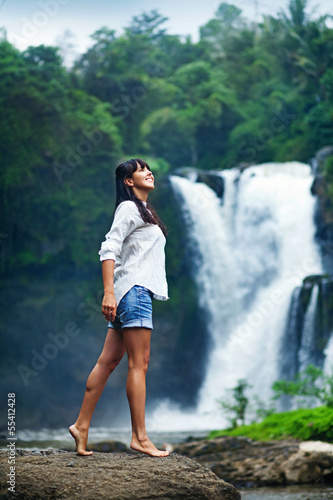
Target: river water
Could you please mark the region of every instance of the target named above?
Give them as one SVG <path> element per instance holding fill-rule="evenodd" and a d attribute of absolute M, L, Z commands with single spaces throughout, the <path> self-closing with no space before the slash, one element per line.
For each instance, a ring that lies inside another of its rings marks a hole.
<path fill-rule="evenodd" d="M 45 449 L 49 448 L 75 450 L 73 438 L 70 435 L 67 428 L 53 429 L 44 428 L 40 430 L 21 430 L 16 433 L 17 439 L 16 448 L 33 449 Z M 131 437 L 131 428 L 110 428 L 100 427 L 98 428 L 90 427 L 88 443 L 95 443 L 105 441 L 116 441 L 121 442 L 128 446 L 130 445 Z M 158 446 L 167 443 L 173 444 L 183 442 L 189 437 L 196 438 L 204 438 L 210 432 L 196 431 L 191 432 L 187 431 L 167 432 L 153 431 L 147 428 L 150 439 Z M 8 442 L 0 440 L 0 446 L 4 448 Z"/>
<path fill-rule="evenodd" d="M 266 487 L 254 489 L 241 489 L 240 491 L 243 500 L 328 500 L 333 499 L 333 485 L 330 486 L 326 485 L 296 485 L 292 486 L 271 488 Z"/>

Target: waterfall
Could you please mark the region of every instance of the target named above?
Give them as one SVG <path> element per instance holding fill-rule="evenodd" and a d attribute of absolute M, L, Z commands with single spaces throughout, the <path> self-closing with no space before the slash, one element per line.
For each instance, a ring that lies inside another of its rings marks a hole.
<path fill-rule="evenodd" d="M 315 327 L 319 288 L 319 284 L 314 284 L 312 288 L 310 300 L 305 314 L 302 335 L 302 339 L 300 347 L 298 354 L 299 364 L 299 370 L 303 372 L 311 361 L 311 352 L 312 350 Z"/>
<path fill-rule="evenodd" d="M 312 275 L 304 279 L 302 287 L 295 287 L 290 305 L 286 328 L 282 338 L 280 351 L 281 359 L 279 363 L 280 371 L 280 378 L 292 379 L 297 372 L 304 371 L 310 363 L 329 371 L 333 367 L 332 348 L 332 340 L 330 344 L 333 330 L 333 312 L 332 308 L 333 286 L 333 278 L 328 275 Z"/>
<path fill-rule="evenodd" d="M 325 311 L 324 318 L 325 316 L 324 324 L 326 328 L 326 334 L 328 338 L 328 342 L 324 351 L 324 372 L 328 375 L 333 375 L 333 323 L 332 304 L 333 282 L 329 283 L 324 280 L 323 283 L 323 310 Z"/>
<path fill-rule="evenodd" d="M 304 315 L 301 307 L 303 303 L 302 298 L 302 286 L 297 286 L 293 291 L 290 304 L 289 315 L 288 314 L 284 335 L 282 338 L 280 353 L 281 353 L 281 358 L 279 361 L 281 378 L 291 380 L 299 370 L 299 362 L 298 355 L 301 339 L 301 333 Z"/>
<path fill-rule="evenodd" d="M 314 240 L 315 228 L 313 220 L 315 200 L 310 191 L 313 179 L 309 165 L 295 162 L 277 164 L 269 163 L 250 167 L 241 172 L 237 168 L 219 172 L 225 184 L 223 199 L 218 198 L 214 191 L 205 184 L 174 175 L 170 179 L 181 208 L 191 241 L 191 256 L 195 265 L 195 277 L 199 292 L 200 305 L 209 313 L 208 332 L 213 342 L 204 382 L 200 390 L 198 408 L 190 414 L 180 410 L 164 401 L 164 410 L 168 417 L 162 427 L 202 429 L 217 428 L 227 424 L 226 418 L 218 416 L 216 399 L 224 396 L 228 388 L 234 387 L 239 379 L 244 378 L 253 386 L 253 392 L 266 401 L 271 395 L 271 385 L 278 377 L 279 371 L 281 340 L 287 326 L 289 307 L 294 289 L 302 285 L 303 278 L 309 275 L 322 273 L 321 258 Z M 306 332 L 310 331 L 313 312 L 312 308 L 304 325 Z M 308 333 L 305 333 L 302 355 L 305 363 Z M 313 291 L 313 304 L 317 292 Z"/>
<path fill-rule="evenodd" d="M 333 360 L 333 334 L 332 334 L 326 348 L 324 353 L 325 355 L 324 371 L 326 374 L 331 376 L 333 373 L 332 374 Z"/>
<path fill-rule="evenodd" d="M 230 224 L 231 211 L 227 209 L 227 214 L 220 210 L 220 200 L 213 191 L 206 184 L 192 182 L 184 178 L 171 176 L 171 181 L 176 192 L 180 194 L 179 199 L 187 226 L 191 228 L 190 240 L 191 254 L 195 270 L 194 274 L 199 290 L 199 305 L 208 312 L 209 320 L 208 330 L 212 332 L 220 329 L 220 325 L 224 323 L 224 329 L 229 331 L 232 326 L 230 313 L 230 309 L 237 310 L 238 302 L 234 300 L 237 293 L 234 277 L 237 270 L 230 251 L 232 244 L 230 232 L 224 229 Z"/>

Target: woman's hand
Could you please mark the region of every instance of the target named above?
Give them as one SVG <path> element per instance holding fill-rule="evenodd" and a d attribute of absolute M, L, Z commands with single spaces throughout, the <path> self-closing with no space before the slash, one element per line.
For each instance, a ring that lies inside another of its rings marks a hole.
<path fill-rule="evenodd" d="M 114 321 L 115 319 L 117 308 L 117 304 L 114 293 L 110 292 L 105 292 L 104 295 L 102 303 L 102 312 L 106 319 L 106 320 L 111 321 L 109 320 Z"/>

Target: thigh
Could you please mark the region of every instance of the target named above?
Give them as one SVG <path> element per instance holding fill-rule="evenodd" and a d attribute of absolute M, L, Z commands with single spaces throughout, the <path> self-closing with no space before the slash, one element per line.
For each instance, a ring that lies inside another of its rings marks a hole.
<path fill-rule="evenodd" d="M 100 358 L 103 362 L 110 363 L 117 359 L 121 360 L 126 351 L 126 349 L 122 333 L 122 331 L 114 328 L 109 328 L 106 337 L 103 349 Z"/>
<path fill-rule="evenodd" d="M 133 328 L 123 328 L 123 337 L 126 350 L 128 357 L 129 363 L 137 364 L 148 363 L 149 361 L 150 351 L 151 329 L 145 328 L 139 328 L 135 327 Z"/>

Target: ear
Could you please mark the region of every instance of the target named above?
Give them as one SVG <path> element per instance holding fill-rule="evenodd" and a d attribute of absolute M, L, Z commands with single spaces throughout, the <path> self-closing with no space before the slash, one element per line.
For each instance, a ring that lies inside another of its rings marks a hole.
<path fill-rule="evenodd" d="M 133 179 L 131 178 L 128 178 L 124 179 L 124 182 L 127 186 L 132 187 L 133 185 Z"/>

